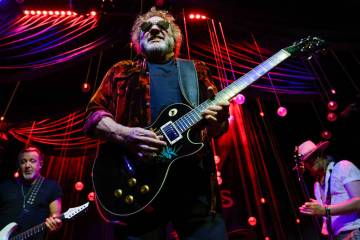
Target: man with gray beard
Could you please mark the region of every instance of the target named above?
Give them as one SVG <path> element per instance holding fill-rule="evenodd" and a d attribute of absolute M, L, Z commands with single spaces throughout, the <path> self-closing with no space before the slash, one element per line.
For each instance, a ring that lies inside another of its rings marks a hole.
<path fill-rule="evenodd" d="M 135 19 L 132 29 L 132 43 L 138 54 L 138 61 L 125 60 L 117 63 L 108 70 L 100 86 L 88 105 L 84 129 L 88 135 L 102 139 L 107 143 L 113 143 L 129 157 L 117 158 L 115 153 L 107 155 L 116 159 L 113 167 L 109 165 L 100 171 L 103 175 L 100 179 L 117 172 L 120 178 L 125 175 L 130 175 L 125 181 L 127 186 L 122 187 L 117 185 L 112 188 L 112 183 L 119 181 L 110 177 L 103 181 L 105 186 L 97 185 L 97 178 L 93 176 L 94 186 L 97 196 L 98 209 L 102 216 L 111 221 L 121 221 L 122 225 L 117 228 L 118 239 L 165 239 L 167 226 L 171 225 L 175 229 L 173 233 L 181 239 L 228 239 L 224 221 L 220 214 L 221 202 L 217 185 L 215 164 L 210 144 L 211 140 L 223 134 L 228 128 L 229 102 L 223 102 L 207 107 L 195 114 L 199 122 L 193 126 L 193 130 L 181 136 L 179 128 L 186 133 L 183 127 L 165 129 L 173 124 L 181 109 L 171 104 L 178 103 L 190 105 L 192 109 L 204 101 L 215 96 L 216 88 L 211 78 L 210 72 L 204 62 L 179 59 L 182 36 L 179 26 L 175 24 L 175 18 L 166 11 L 153 9 Z M 162 166 L 159 160 L 171 162 L 158 192 L 152 184 L 141 184 L 139 180 L 152 181 L 145 175 L 146 168 L 151 169 L 151 176 L 161 175 L 154 166 Z M 173 143 L 184 141 L 192 134 L 204 144 L 202 148 L 178 158 L 175 163 L 173 156 L 181 155 L 181 151 L 187 148 L 185 144 L 175 148 Z M 123 216 L 114 212 L 118 210 L 105 206 L 107 201 L 114 201 L 114 208 L 123 207 L 135 210 L 141 203 L 136 201 L 142 197 L 146 198 L 147 194 L 153 196 L 145 206 Z M 94 166 L 93 175 L 98 175 L 97 166 L 105 165 L 108 159 L 101 159 L 101 149 Z M 169 121 L 158 128 L 150 124 L 158 121 L 163 117 L 169 117 Z M 103 187 L 109 189 L 104 198 L 99 189 Z M 126 189 L 133 191 L 138 188 L 141 193 L 126 193 Z M 121 171 L 113 170 L 119 165 L 125 166 Z M 193 118 L 185 121 L 184 125 L 195 122 Z M 139 168 L 143 169 L 139 175 Z M 165 107 L 171 105 L 170 109 Z"/>

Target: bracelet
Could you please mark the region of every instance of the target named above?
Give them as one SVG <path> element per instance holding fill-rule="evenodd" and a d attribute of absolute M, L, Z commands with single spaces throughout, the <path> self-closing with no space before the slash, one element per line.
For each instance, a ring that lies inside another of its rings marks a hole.
<path fill-rule="evenodd" d="M 325 204 L 325 216 L 328 218 L 331 216 L 330 209 L 327 204 L 326 206 Z"/>

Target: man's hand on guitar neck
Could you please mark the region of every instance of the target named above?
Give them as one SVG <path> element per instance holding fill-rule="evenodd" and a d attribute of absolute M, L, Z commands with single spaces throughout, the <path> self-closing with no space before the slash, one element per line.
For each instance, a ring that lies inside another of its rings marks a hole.
<path fill-rule="evenodd" d="M 55 215 L 48 217 L 45 222 L 45 223 L 47 227 L 50 231 L 56 231 L 60 229 L 62 225 L 62 222 L 60 218 L 59 218 Z"/>
<path fill-rule="evenodd" d="M 229 107 L 229 103 L 227 100 L 226 102 L 220 103 L 216 105 L 208 107 L 207 109 L 202 112 L 202 114 L 207 123 L 207 130 L 210 137 L 216 137 L 220 135 L 226 131 L 228 127 Z M 212 100 L 215 96 L 214 88 L 210 87 L 208 89 L 208 98 Z"/>
<path fill-rule="evenodd" d="M 127 127 L 117 123 L 110 117 L 103 117 L 99 122 L 96 127 L 96 131 L 98 135 L 108 140 L 114 141 L 126 147 L 127 150 L 131 153 L 137 155 L 141 159 L 145 160 L 155 156 L 166 146 L 166 142 L 162 140 L 161 136 L 157 136 L 153 131 L 138 127 Z"/>

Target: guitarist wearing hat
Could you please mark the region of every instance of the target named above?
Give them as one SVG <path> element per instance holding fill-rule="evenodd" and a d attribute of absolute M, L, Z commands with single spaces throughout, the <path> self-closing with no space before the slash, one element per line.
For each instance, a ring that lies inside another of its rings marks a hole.
<path fill-rule="evenodd" d="M 303 204 L 299 209 L 301 213 L 308 215 L 319 216 L 323 216 L 323 220 L 322 234 L 328 235 L 329 239 L 344 240 L 360 240 L 360 170 L 351 162 L 347 160 L 342 160 L 335 162 L 334 158 L 326 153 L 330 143 L 327 141 L 316 144 L 309 139 L 298 146 L 298 152 L 300 156 L 301 164 L 316 180 L 314 184 L 314 194 L 316 199 L 311 199 Z"/>

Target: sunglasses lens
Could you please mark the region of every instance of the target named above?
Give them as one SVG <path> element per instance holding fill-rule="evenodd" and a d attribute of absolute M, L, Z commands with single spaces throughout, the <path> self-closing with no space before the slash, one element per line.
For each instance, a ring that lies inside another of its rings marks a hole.
<path fill-rule="evenodd" d="M 164 30 L 167 30 L 169 27 L 169 22 L 165 21 L 159 21 L 157 24 L 158 26 Z"/>
<path fill-rule="evenodd" d="M 152 28 L 153 25 L 156 25 L 163 30 L 167 30 L 168 29 L 170 25 L 169 22 L 165 21 L 160 21 L 156 23 L 155 24 L 150 22 L 144 22 L 140 27 L 140 28 L 144 33 L 148 31 Z"/>
<path fill-rule="evenodd" d="M 144 32 L 146 32 L 150 30 L 150 28 L 154 25 L 150 22 L 144 22 L 140 27 L 140 29 Z"/>

